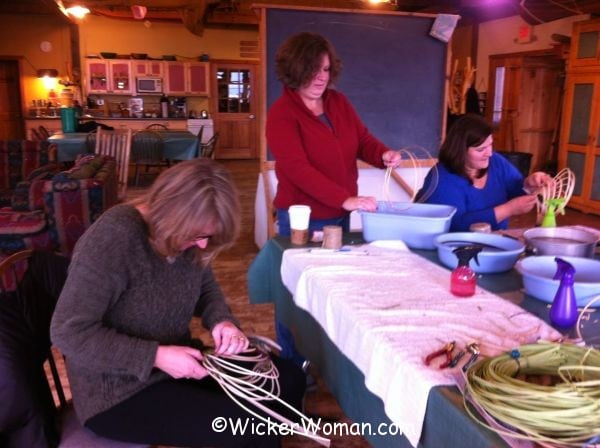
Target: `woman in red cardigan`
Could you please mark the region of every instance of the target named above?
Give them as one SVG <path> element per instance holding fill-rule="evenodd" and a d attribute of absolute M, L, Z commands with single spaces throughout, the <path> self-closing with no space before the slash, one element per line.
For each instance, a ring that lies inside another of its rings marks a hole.
<path fill-rule="evenodd" d="M 375 197 L 359 196 L 357 182 L 358 177 L 357 158 L 379 168 L 387 166 L 396 167 L 400 161 L 399 153 L 391 150 L 373 136 L 369 132 L 346 97 L 331 87 L 339 76 L 341 64 L 331 43 L 320 34 L 304 32 L 289 37 L 279 48 L 276 55 L 276 70 L 278 78 L 284 85 L 283 93 L 269 110 L 266 127 L 267 142 L 276 162 L 275 167 L 278 183 L 274 204 L 277 210 L 279 234 L 286 236 L 290 234 L 288 207 L 295 204 L 309 205 L 311 209 L 309 232 L 322 229 L 323 225 L 341 225 L 345 231 L 349 231 L 349 213 L 354 210 L 374 211 L 377 206 Z"/>
<path fill-rule="evenodd" d="M 326 225 L 340 225 L 345 232 L 349 231 L 350 212 L 354 210 L 374 211 L 377 205 L 375 197 L 358 195 L 358 179 L 357 158 L 377 167 L 397 166 L 401 158 L 399 153 L 391 150 L 373 136 L 369 132 L 346 97 L 331 87 L 340 74 L 341 64 L 331 43 L 318 33 L 303 32 L 290 36 L 276 52 L 276 73 L 284 88 L 282 95 L 270 108 L 267 119 L 266 130 L 267 143 L 275 159 L 275 169 L 278 185 L 274 203 L 277 213 L 279 235 L 290 236 L 289 206 L 299 204 L 311 206 L 309 233 L 321 229 Z M 281 322 L 276 322 L 277 339 L 282 347 L 281 355 L 305 367 L 304 358 L 296 351 L 291 333 Z"/>

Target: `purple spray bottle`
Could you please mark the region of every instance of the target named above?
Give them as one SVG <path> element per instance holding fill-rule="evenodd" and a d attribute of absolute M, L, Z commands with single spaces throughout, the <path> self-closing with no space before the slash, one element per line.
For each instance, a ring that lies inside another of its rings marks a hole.
<path fill-rule="evenodd" d="M 575 268 L 571 264 L 560 258 L 556 257 L 557 269 L 554 279 L 560 281 L 559 286 L 555 295 L 549 314 L 550 320 L 555 326 L 565 328 L 571 327 L 577 322 L 578 314 L 576 299 L 573 286 L 574 282 Z"/>

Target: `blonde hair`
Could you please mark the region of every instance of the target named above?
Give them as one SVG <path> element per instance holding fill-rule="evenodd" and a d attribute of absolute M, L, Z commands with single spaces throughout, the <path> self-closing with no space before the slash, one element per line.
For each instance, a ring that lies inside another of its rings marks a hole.
<path fill-rule="evenodd" d="M 156 179 L 146 194 L 130 203 L 140 207 L 149 230 L 149 239 L 155 251 L 165 257 L 173 257 L 179 255 L 184 247 L 210 228 L 211 234 L 206 249 L 202 250 L 194 246 L 196 262 L 200 265 L 205 265 L 219 252 L 233 245 L 239 234 L 240 222 L 240 208 L 238 195 L 229 173 L 223 166 L 208 158 L 198 158 L 179 163 L 165 171 Z"/>

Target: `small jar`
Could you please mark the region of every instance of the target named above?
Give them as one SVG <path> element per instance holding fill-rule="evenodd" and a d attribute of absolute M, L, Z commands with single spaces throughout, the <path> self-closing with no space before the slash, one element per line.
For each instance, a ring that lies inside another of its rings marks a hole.
<path fill-rule="evenodd" d="M 486 222 L 477 222 L 479 223 L 474 223 L 470 225 L 469 229 L 471 232 L 484 233 L 491 233 L 492 229 L 490 224 Z"/>

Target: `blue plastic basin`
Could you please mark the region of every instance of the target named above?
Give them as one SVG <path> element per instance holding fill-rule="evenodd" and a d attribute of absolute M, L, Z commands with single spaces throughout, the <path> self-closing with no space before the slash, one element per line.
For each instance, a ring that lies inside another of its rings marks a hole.
<path fill-rule="evenodd" d="M 520 260 L 516 265 L 516 269 L 521 273 L 525 290 L 528 294 L 540 300 L 551 303 L 553 300 L 559 285 L 559 280 L 553 280 L 557 267 L 555 260 L 555 256 L 531 256 Z M 574 278 L 575 278 L 574 290 L 578 306 L 582 307 L 586 305 L 593 299 L 600 294 L 600 261 L 587 258 L 575 257 L 564 257 L 559 257 L 572 264 L 576 270 Z M 592 305 L 599 308 L 600 305 L 600 299 Z"/>
<path fill-rule="evenodd" d="M 511 269 L 519 257 L 524 252 L 525 246 L 520 241 L 507 237 L 501 235 L 471 232 L 455 232 L 439 235 L 435 240 L 435 244 L 438 250 L 438 259 L 446 266 L 452 269 L 458 266 L 458 260 L 453 251 L 456 247 L 470 245 L 482 245 L 482 250 L 477 257 L 479 264 L 473 259 L 470 262 L 470 266 L 473 271 L 477 273 L 497 273 L 507 271 Z"/>
<path fill-rule="evenodd" d="M 437 235 L 448 231 L 452 217 L 456 211 L 455 207 L 445 205 L 395 202 L 386 202 L 380 201 L 376 212 L 360 212 L 362 221 L 363 237 L 367 242 L 379 240 L 403 240 L 408 247 L 418 249 L 435 249 L 434 240 Z"/>

